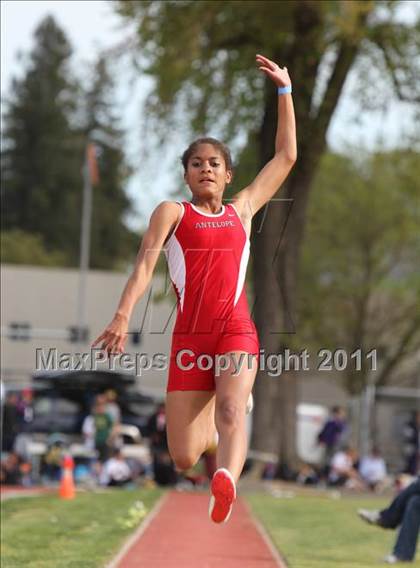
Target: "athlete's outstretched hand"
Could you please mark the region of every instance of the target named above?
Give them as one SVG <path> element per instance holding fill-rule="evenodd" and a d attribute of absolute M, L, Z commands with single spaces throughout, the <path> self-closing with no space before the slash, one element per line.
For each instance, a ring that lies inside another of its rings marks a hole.
<path fill-rule="evenodd" d="M 277 87 L 282 87 L 291 85 L 291 80 L 288 73 L 287 67 L 280 68 L 278 65 L 269 59 L 257 53 L 256 57 L 256 61 L 261 71 L 265 72 L 268 77 L 275 83 Z"/>
<path fill-rule="evenodd" d="M 101 349 L 106 351 L 107 355 L 109 356 L 113 354 L 117 355 L 124 352 L 124 345 L 127 338 L 128 324 L 127 318 L 119 314 L 116 314 L 111 322 L 97 339 L 91 345 L 92 348 L 102 341 Z"/>

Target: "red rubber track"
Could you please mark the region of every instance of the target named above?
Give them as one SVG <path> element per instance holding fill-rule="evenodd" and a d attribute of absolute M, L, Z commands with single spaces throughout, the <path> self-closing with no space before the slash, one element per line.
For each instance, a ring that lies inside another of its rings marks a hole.
<path fill-rule="evenodd" d="M 117 564 L 118 568 L 285 568 L 257 527 L 248 510 L 240 498 L 236 499 L 230 520 L 225 524 L 216 524 L 211 522 L 208 516 L 209 495 L 171 492 L 165 499 L 157 514 Z"/>

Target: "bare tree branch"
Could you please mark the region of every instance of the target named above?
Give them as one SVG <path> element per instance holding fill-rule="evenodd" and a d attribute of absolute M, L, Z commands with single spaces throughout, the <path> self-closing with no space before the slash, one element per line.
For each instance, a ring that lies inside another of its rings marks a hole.
<path fill-rule="evenodd" d="M 376 382 L 377 386 L 381 386 L 385 384 L 388 378 L 401 359 L 403 357 L 410 353 L 410 344 L 412 340 L 420 330 L 420 316 L 416 316 L 402 337 L 396 350 L 392 356 L 387 361 Z"/>
<path fill-rule="evenodd" d="M 385 46 L 380 44 L 378 44 L 381 50 L 383 56 L 397 95 L 400 101 L 409 102 L 413 102 L 420 103 L 420 96 L 409 96 L 403 92 L 403 85 L 398 78 L 396 72 L 396 67 L 393 62 Z"/>

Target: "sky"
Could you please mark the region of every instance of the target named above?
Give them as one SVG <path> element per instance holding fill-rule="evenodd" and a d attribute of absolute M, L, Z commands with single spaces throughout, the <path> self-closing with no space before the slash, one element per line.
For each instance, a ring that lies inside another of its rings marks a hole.
<path fill-rule="evenodd" d="M 24 66 L 17 56 L 19 52 L 29 52 L 33 43 L 32 35 L 39 22 L 48 14 L 52 14 L 64 30 L 74 48 L 76 72 L 85 70 L 88 62 L 92 62 L 101 50 L 112 48 L 133 33 L 114 12 L 113 2 L 101 0 L 70 1 L 66 0 L 39 1 L 35 0 L 2 0 L 1 8 L 1 96 L 6 97 L 13 76 L 20 76 Z M 178 146 L 171 157 L 171 152 L 157 158 L 155 167 L 157 172 L 151 180 L 150 171 L 144 172 L 137 158 L 141 149 L 141 134 L 139 130 L 142 102 L 151 85 L 150 81 L 140 80 L 134 88 L 128 84 L 133 73 L 122 65 L 119 73 L 118 104 L 126 134 L 125 150 L 134 171 L 126 189 L 133 200 L 137 212 L 128 221 L 133 230 L 142 227 L 153 209 L 160 201 L 167 198 L 170 191 L 174 189 L 180 172 L 175 177 L 173 162 L 179 151 Z M 357 90 L 356 78 L 353 74 L 348 80 L 328 133 L 328 144 L 335 150 L 344 151 L 348 144 L 371 150 L 380 144 L 384 147 L 397 146 L 403 134 L 408 131 L 414 115 L 406 104 L 394 101 L 386 111 L 363 113 L 354 102 L 354 95 Z M 414 18 L 414 11 L 420 9 L 420 2 L 407 1 L 402 5 L 401 17 L 408 20 Z M 188 146 L 188 139 L 183 144 Z"/>

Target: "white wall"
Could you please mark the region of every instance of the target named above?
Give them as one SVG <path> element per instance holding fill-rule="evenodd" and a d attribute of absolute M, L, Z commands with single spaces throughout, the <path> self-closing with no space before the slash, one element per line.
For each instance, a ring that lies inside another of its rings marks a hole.
<path fill-rule="evenodd" d="M 11 322 L 29 322 L 34 329 L 64 329 L 77 324 L 77 299 L 79 275 L 77 269 L 51 268 L 10 265 L 1 265 L 1 324 L 3 333 Z M 82 351 L 90 352 L 90 343 L 100 334 L 111 319 L 117 307 L 120 297 L 128 278 L 128 274 L 97 270 L 90 270 L 87 279 L 87 311 L 86 318 L 90 332 L 89 342 L 85 344 L 72 343 L 66 339 L 57 338 L 52 336 L 44 339 L 33 338 L 28 341 L 15 341 L 2 334 L 1 351 L 1 378 L 6 383 L 15 382 L 28 383 L 31 375 L 35 370 L 35 349 L 42 348 L 46 353 L 49 348 L 57 348 L 58 353 L 74 353 Z M 148 353 L 161 352 L 167 354 L 170 346 L 170 335 L 173 328 L 175 297 L 170 289 L 162 302 L 150 302 L 146 311 L 151 287 L 134 309 L 129 328 L 131 332 L 143 328 L 142 343 L 135 347 L 128 338 L 125 349 L 134 356 L 135 352 Z M 139 382 L 145 389 L 163 393 L 166 382 L 166 373 L 159 371 L 145 372 Z M 164 278 L 158 274 L 152 281 L 153 293 L 164 291 Z"/>

